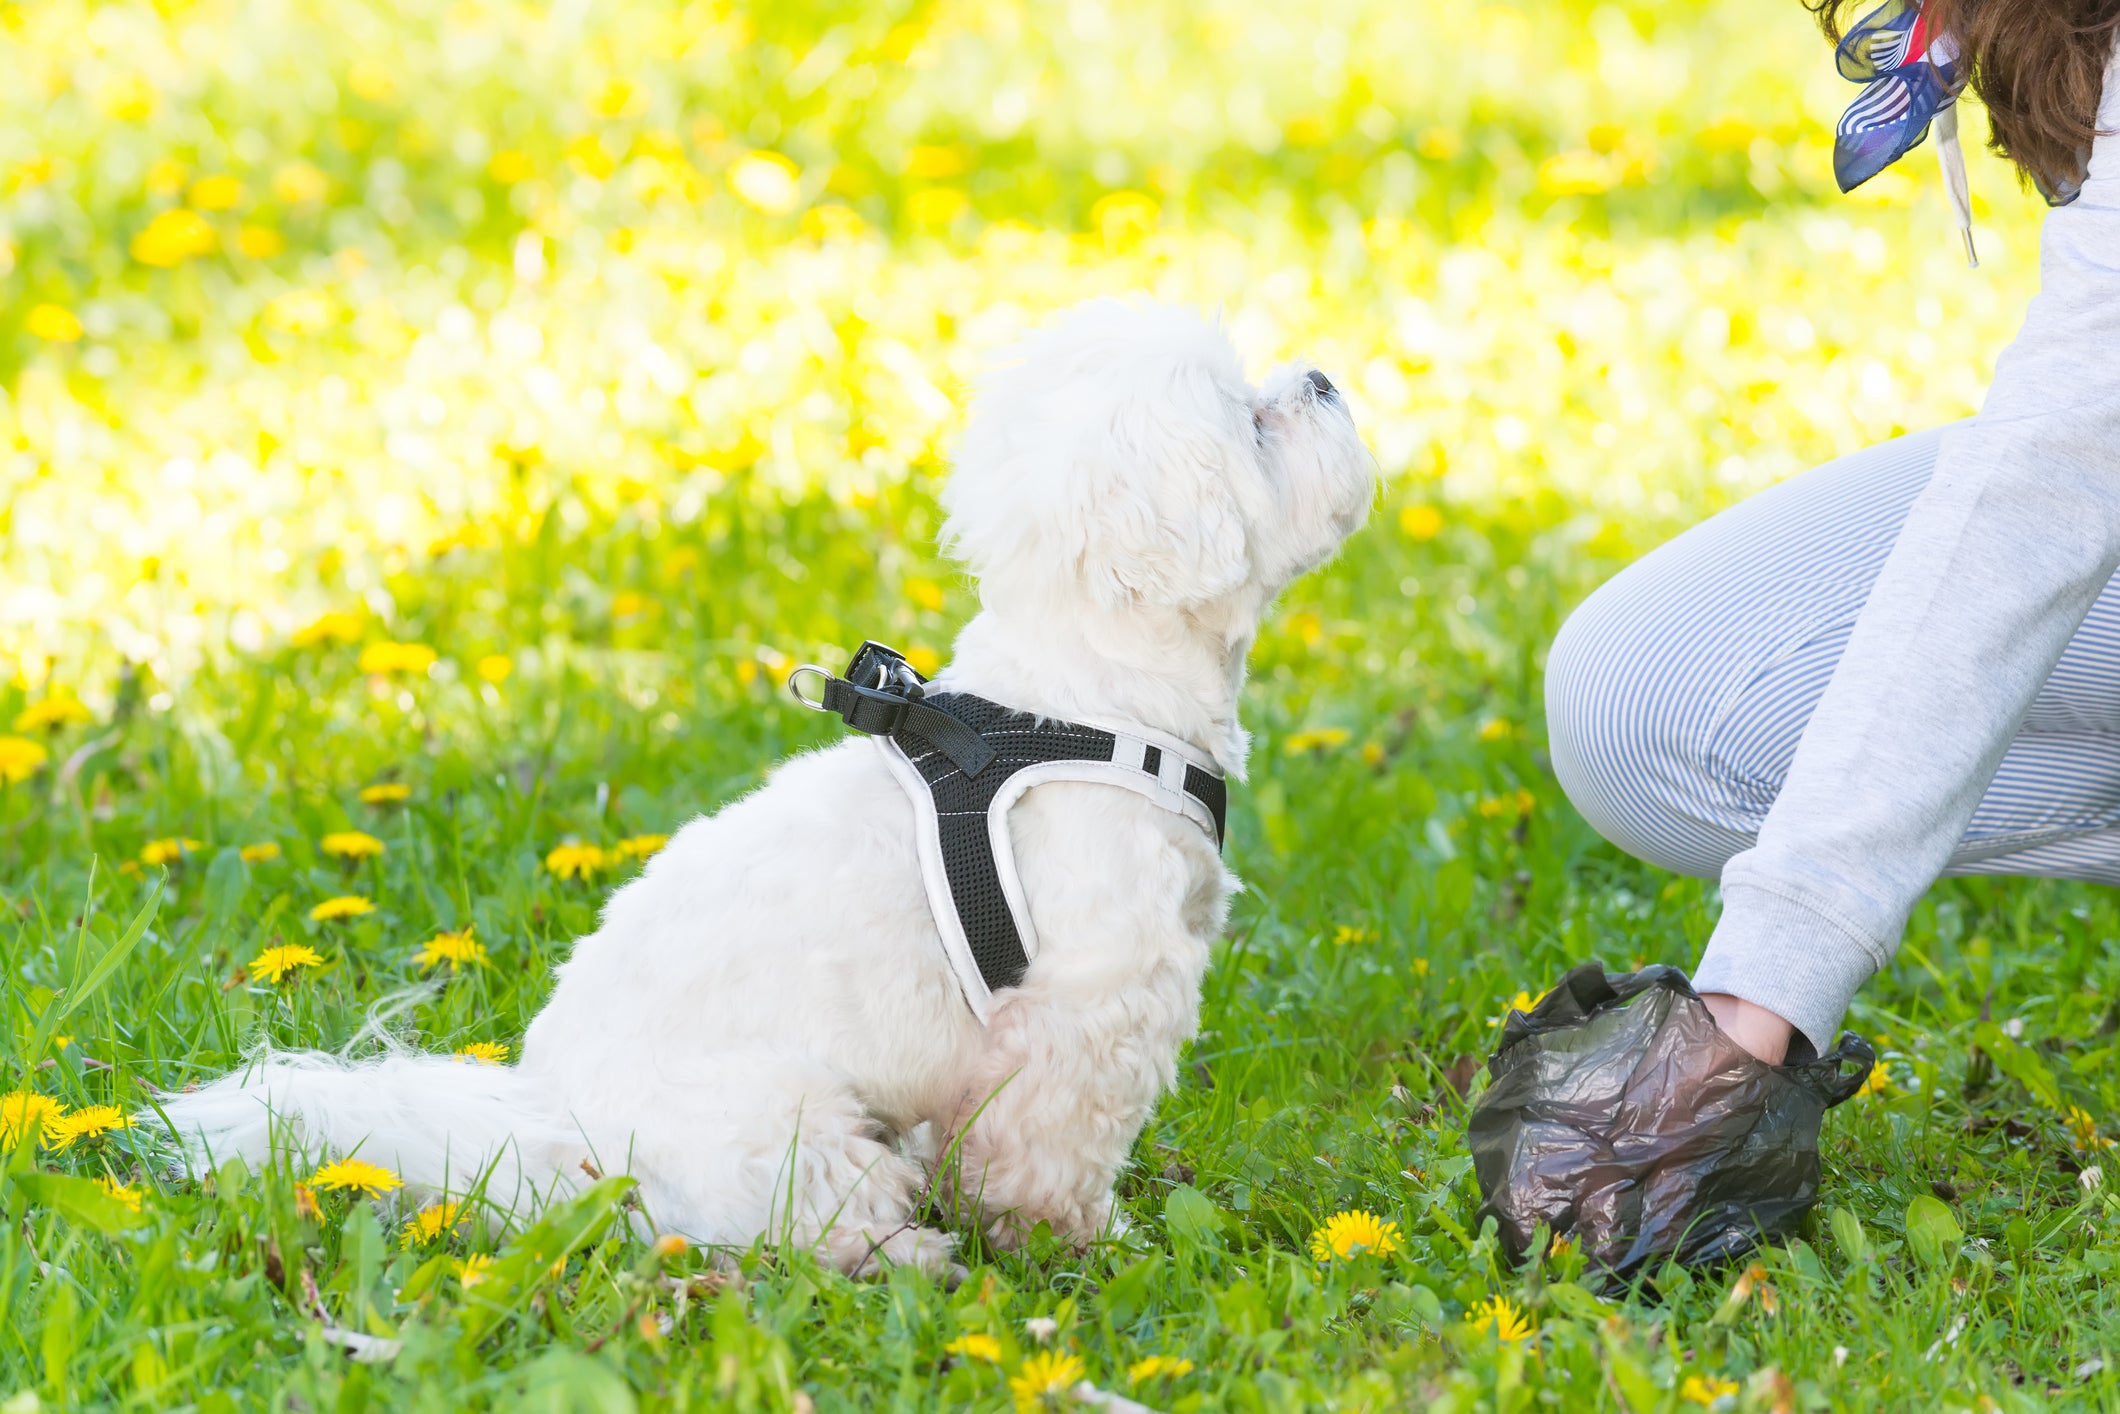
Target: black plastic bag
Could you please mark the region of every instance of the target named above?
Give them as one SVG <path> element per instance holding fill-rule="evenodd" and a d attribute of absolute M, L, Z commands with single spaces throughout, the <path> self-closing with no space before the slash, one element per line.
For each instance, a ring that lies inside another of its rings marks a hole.
<path fill-rule="evenodd" d="M 1858 1092 L 1874 1065 L 1874 1052 L 1862 1038 L 1847 1032 L 1829 1055 L 1774 1067 L 1762 1063 L 1722 1032 L 1682 972 L 1664 965 L 1612 976 L 1592 962 L 1572 971 L 1528 1013 L 1511 1012 L 1489 1067 L 1492 1082 L 1470 1115 L 1468 1139 L 1485 1204 L 1512 1256 L 1522 1258 L 1539 1224 L 1578 1241 L 1592 1264 L 1624 1279 L 1669 1256 L 1691 1265 L 1728 1258 L 1791 1232 L 1819 1195 L 1819 1132 L 1824 1111 Z"/>

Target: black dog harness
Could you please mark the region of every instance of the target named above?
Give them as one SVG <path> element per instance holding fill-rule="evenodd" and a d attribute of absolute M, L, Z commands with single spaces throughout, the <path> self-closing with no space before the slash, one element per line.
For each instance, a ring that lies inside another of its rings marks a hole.
<path fill-rule="evenodd" d="M 925 680 L 894 649 L 865 641 L 842 677 L 805 665 L 789 676 L 789 688 L 804 705 L 837 715 L 855 729 L 876 737 L 894 776 L 909 795 L 919 823 L 918 851 L 927 897 L 945 948 L 972 1011 L 985 1023 L 994 991 L 1020 984 L 1038 947 L 1006 823 L 1009 809 L 1033 786 L 1056 780 L 1119 785 L 1197 822 L 1220 849 L 1226 810 L 1226 782 L 1220 770 L 1177 739 L 1141 727 L 1111 728 L 1039 717 L 962 692 L 927 693 Z M 796 683 L 807 673 L 826 680 L 820 700 L 804 699 Z"/>

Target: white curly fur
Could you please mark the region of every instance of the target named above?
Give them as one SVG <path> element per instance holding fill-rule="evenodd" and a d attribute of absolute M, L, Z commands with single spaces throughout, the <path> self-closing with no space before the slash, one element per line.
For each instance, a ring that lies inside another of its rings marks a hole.
<path fill-rule="evenodd" d="M 914 851 L 912 810 L 872 742 L 855 738 L 788 760 L 759 791 L 689 825 L 606 905 L 599 930 L 577 943 L 511 1069 L 401 1053 L 366 1061 L 278 1053 L 164 1106 L 194 1154 L 263 1160 L 279 1141 L 392 1165 L 416 1191 L 464 1190 L 483 1176 L 486 1200 L 514 1214 L 580 1182 L 584 1164 L 636 1175 L 651 1220 L 706 1244 L 801 1243 L 851 1272 L 892 1260 L 944 1266 L 953 1240 L 913 1222 L 938 1141 L 960 1143 L 952 1181 L 995 1240 L 1010 1245 L 1039 1221 L 1083 1244 L 1111 1223 L 1113 1179 L 1196 1026 L 1201 978 L 1236 882 L 1198 826 L 1132 793 L 1086 782 L 1040 784 L 1011 813 L 1011 835 L 1041 948 L 1021 986 L 1000 994 L 984 1029 L 963 1000 L 930 916 Z M 1170 308 L 1099 301 L 1034 336 L 980 388 L 946 493 L 948 544 L 979 578 L 982 610 L 963 630 L 938 685 L 1054 716 L 1146 725 L 1189 741 L 1241 780 L 1247 743 L 1236 709 L 1257 620 L 1283 585 L 1326 559 L 1363 519 L 1374 493 L 1373 466 L 1340 399 L 1294 365 L 1254 388 L 1219 329 Z"/>

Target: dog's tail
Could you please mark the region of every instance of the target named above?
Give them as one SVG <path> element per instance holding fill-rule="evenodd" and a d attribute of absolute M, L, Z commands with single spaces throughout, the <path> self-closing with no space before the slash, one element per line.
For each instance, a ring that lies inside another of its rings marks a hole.
<path fill-rule="evenodd" d="M 588 1175 L 589 1147 L 578 1128 L 540 1103 L 540 1086 L 521 1070 L 450 1057 L 399 1052 L 358 1062 L 315 1052 L 271 1053 L 201 1089 L 161 1096 L 160 1109 L 195 1163 L 208 1167 L 238 1156 L 254 1164 L 268 1163 L 276 1147 L 330 1160 L 354 1156 L 389 1170 L 414 1191 L 479 1195 L 500 1214 L 520 1217 L 577 1187 Z"/>

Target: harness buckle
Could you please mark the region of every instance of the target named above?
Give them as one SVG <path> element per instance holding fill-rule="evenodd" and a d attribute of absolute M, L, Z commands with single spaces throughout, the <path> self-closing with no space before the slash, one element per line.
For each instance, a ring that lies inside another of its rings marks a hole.
<path fill-rule="evenodd" d="M 857 688 L 873 690 L 912 701 L 919 701 L 924 695 L 925 680 L 897 650 L 872 640 L 865 640 L 853 656 L 843 677 Z"/>
<path fill-rule="evenodd" d="M 866 734 L 893 738 L 907 730 L 923 738 L 969 775 L 977 776 L 998 753 L 974 728 L 925 701 L 926 679 L 896 651 L 870 639 L 857 650 L 844 675 L 833 675 L 815 664 L 796 667 L 787 680 L 789 690 L 804 707 L 837 715 L 850 727 Z M 798 682 L 808 673 L 824 679 L 819 699 L 804 697 Z"/>
<path fill-rule="evenodd" d="M 816 664 L 805 664 L 793 669 L 786 682 L 789 691 L 805 708 L 840 716 L 848 726 L 871 735 L 892 736 L 904 726 L 910 707 L 924 696 L 925 680 L 898 652 L 871 639 L 860 646 L 843 675 L 836 675 Z M 819 698 L 807 698 L 799 684 L 806 675 L 816 675 L 822 682 Z"/>

